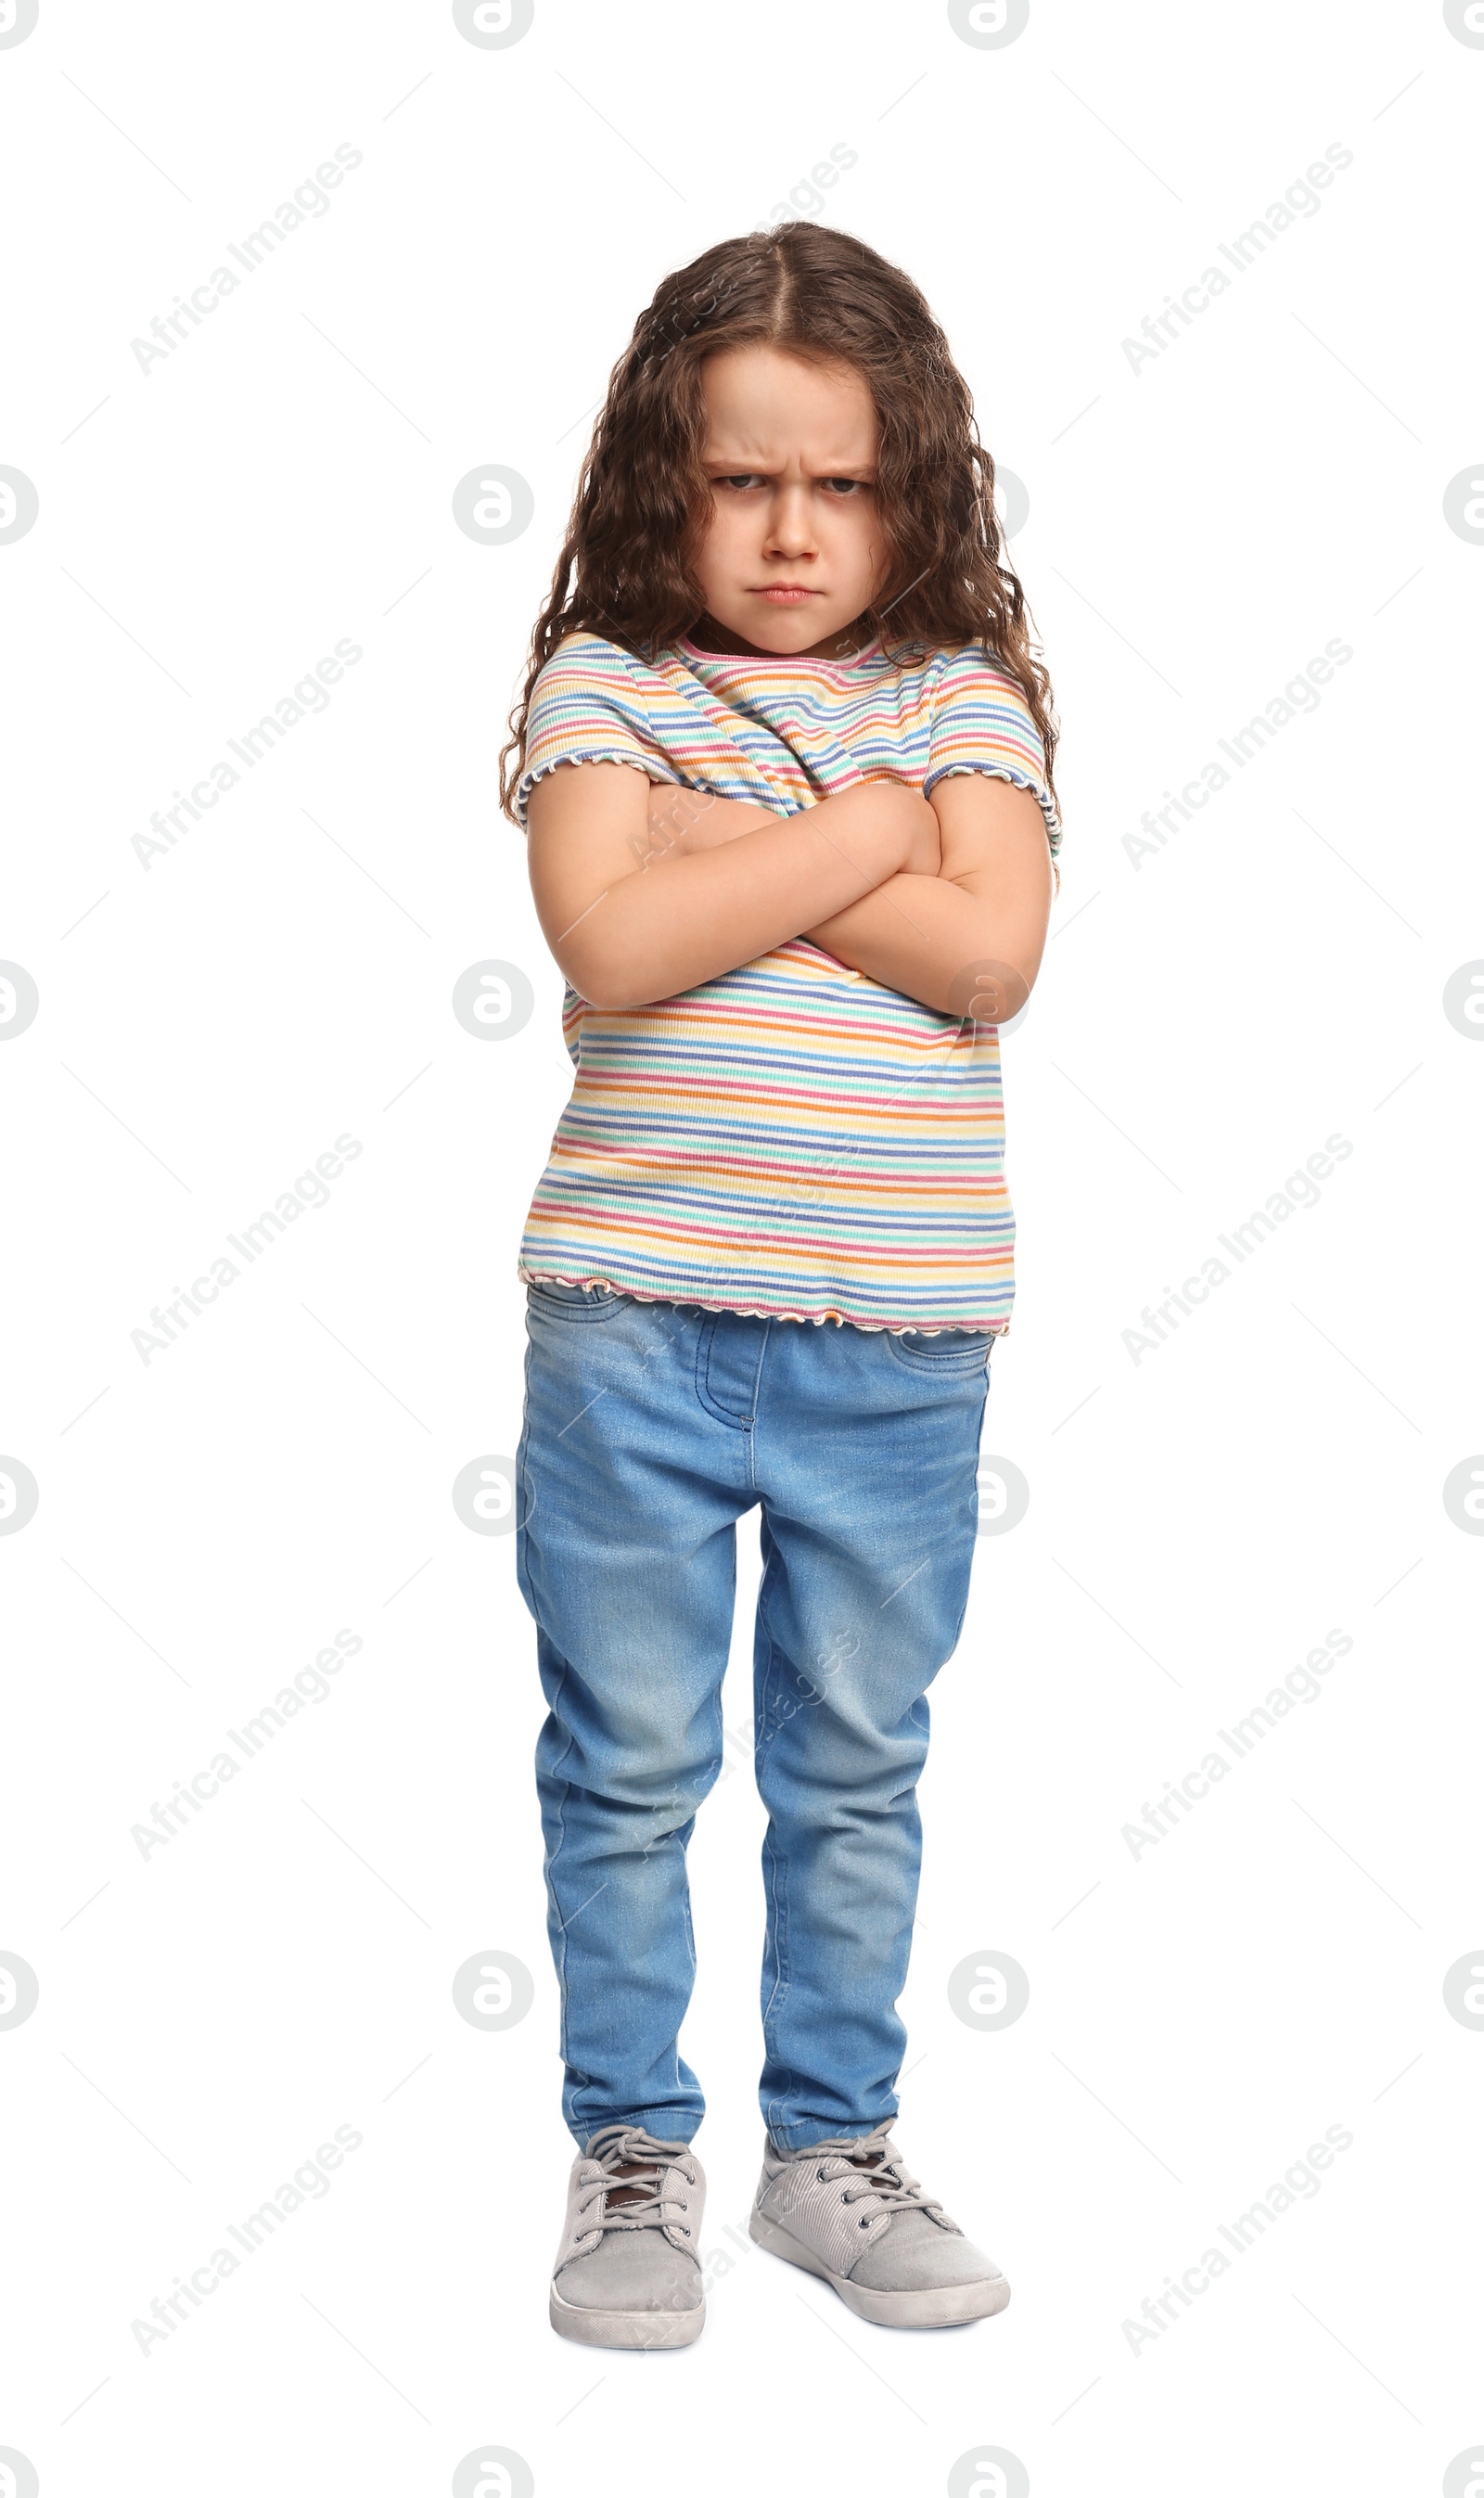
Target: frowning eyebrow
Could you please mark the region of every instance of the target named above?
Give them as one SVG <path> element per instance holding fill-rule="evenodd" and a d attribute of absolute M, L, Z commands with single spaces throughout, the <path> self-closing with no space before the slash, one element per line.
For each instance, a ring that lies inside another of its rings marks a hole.
<path fill-rule="evenodd" d="M 774 474 L 783 464 L 742 454 L 732 456 L 708 450 L 703 457 L 703 465 L 722 474 Z M 858 462 L 845 460 L 837 463 L 827 463 L 806 470 L 809 475 L 829 478 L 852 478 L 866 482 L 874 480 L 877 464 L 874 461 Z"/>

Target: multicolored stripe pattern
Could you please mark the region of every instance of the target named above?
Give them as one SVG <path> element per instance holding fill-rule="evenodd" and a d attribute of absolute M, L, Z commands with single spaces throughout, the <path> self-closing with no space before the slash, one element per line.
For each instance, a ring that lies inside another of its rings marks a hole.
<path fill-rule="evenodd" d="M 783 1319 L 844 1322 L 869 1329 L 1007 1329 L 1014 1296 L 1014 1216 L 1003 1174 L 1003 1101 L 996 1027 L 951 1017 L 880 984 L 800 939 L 676 998 L 623 1010 L 598 1010 L 566 987 L 563 1030 L 577 1076 L 528 1217 L 519 1256 L 520 1276 L 605 1284 L 622 1293 Z M 1031 790 L 1041 805 L 1053 856 L 1061 841 L 1039 735 L 1019 688 L 974 646 L 930 652 L 904 672 L 872 648 L 851 662 L 710 655 L 683 638 L 647 664 L 598 636 L 571 636 L 543 668 L 532 692 L 515 808 L 522 826 L 532 784 L 563 762 L 614 759 L 664 780 L 794 814 L 872 774 L 889 772 L 926 793 L 949 772 L 984 771 Z"/>

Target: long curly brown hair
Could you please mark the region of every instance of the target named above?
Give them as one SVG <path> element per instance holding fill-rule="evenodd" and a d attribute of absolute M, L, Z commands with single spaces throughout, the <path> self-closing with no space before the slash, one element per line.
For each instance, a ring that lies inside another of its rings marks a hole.
<path fill-rule="evenodd" d="M 533 630 L 525 690 L 509 717 L 510 738 L 500 756 L 501 809 L 510 816 L 531 695 L 538 672 L 564 639 L 579 630 L 597 633 L 652 663 L 658 650 L 700 621 L 705 599 L 689 564 L 711 514 L 711 491 L 702 464 L 707 424 L 700 367 L 710 354 L 757 342 L 816 362 L 844 362 L 860 372 L 872 395 L 879 431 L 876 504 L 890 561 L 882 592 L 857 621 L 863 647 L 880 634 L 884 653 L 900 666 L 926 650 L 978 642 L 1021 689 L 1043 741 L 1049 792 L 1059 725 L 1021 585 L 1007 559 L 993 502 L 994 462 L 978 438 L 972 398 L 923 296 L 910 278 L 860 240 L 805 220 L 720 242 L 661 283 L 614 368 L 590 445 L 546 604 Z"/>

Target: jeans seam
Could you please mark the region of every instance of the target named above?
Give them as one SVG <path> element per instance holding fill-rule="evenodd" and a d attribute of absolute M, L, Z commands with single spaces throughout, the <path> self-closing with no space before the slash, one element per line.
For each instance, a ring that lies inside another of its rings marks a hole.
<path fill-rule="evenodd" d="M 565 2065 L 569 2065 L 565 1931 L 556 1888 L 556 1867 L 565 1840 L 565 1782 L 556 1776 L 573 1746 L 572 1730 L 566 1728 L 566 1744 L 549 1772 L 553 1790 L 553 1811 L 556 1827 L 556 1842 L 547 1855 L 546 1874 L 549 1901 L 557 1915 L 554 1957 L 559 1989 L 559 2049 Z M 567 1675 L 565 1659 L 559 1669 L 555 1693 L 548 1707 L 555 1717 Z"/>
<path fill-rule="evenodd" d="M 532 1349 L 528 1319 L 524 1378 L 523 1421 L 516 1457 L 516 1558 L 518 1583 L 537 1629 L 539 1660 L 540 1621 L 534 1598 L 534 1583 L 530 1565 L 529 1502 L 525 1496 L 528 1481 L 531 1401 L 531 1373 Z M 572 1736 L 568 1728 L 566 1745 L 553 1765 L 553 1809 L 557 1834 L 556 1848 L 547 1850 L 542 1870 L 550 1910 L 559 1911 L 554 1877 L 555 1863 L 565 1840 L 564 1785 L 554 1775 L 571 1747 Z M 551 1946 L 559 1993 L 559 2051 L 565 2067 L 569 2068 L 565 1936 L 559 1912 Z M 558 1669 L 556 1695 L 560 1699 L 567 1669 L 564 1658 Z M 570 2130 L 575 2122 L 575 2093 L 566 2113 Z M 549 1713 L 556 1717 L 555 1704 L 548 1701 Z"/>
<path fill-rule="evenodd" d="M 746 1416 L 738 1416 L 714 1401 L 710 1394 L 706 1380 L 709 1369 L 709 1354 L 721 1319 L 726 1312 L 710 1312 L 697 1333 L 694 1382 L 697 1398 L 705 1413 L 726 1425 L 749 1436 L 749 1482 L 755 1482 L 751 1445 L 756 1424 L 762 1355 L 760 1349 L 753 1392 L 754 1401 L 752 1411 Z M 765 1329 L 772 1322 L 763 1322 Z"/>
<path fill-rule="evenodd" d="M 789 1937 L 788 1867 L 786 1855 L 771 1841 L 772 1813 L 762 1841 L 766 1880 L 765 1906 L 772 1907 L 771 1936 L 775 1965 L 774 1982 L 763 2009 L 761 2023 L 767 2059 L 784 2069 L 790 2083 L 798 2079 L 785 2063 L 778 2044 L 776 2023 L 786 2006 L 790 1985 Z M 768 1586 L 778 1561 L 776 1550 L 769 1553 L 758 1590 L 756 1617 L 766 1641 L 767 1662 L 759 1681 L 758 1705 L 765 1731 L 768 1723 L 768 1706 L 776 1659 L 780 1652 L 773 1637 L 767 1612 Z M 770 2100 L 765 2124 L 771 2133 L 778 2098 Z"/>
<path fill-rule="evenodd" d="M 765 1363 L 772 1339 L 773 1320 L 767 1319 L 762 1322 L 762 1332 L 753 1389 L 753 1423 L 749 1433 L 748 1448 L 749 1487 L 755 1492 L 758 1489 L 757 1461 L 758 1430 L 762 1415 L 763 1395 L 762 1382 Z M 759 1587 L 759 1604 L 762 1591 Z"/>
<path fill-rule="evenodd" d="M 944 1660 L 945 1665 L 956 1650 L 961 1635 L 972 1586 L 973 1564 L 977 1549 L 979 1501 L 978 1485 L 979 1458 L 987 1406 L 988 1373 L 986 1364 L 984 1387 L 975 1442 L 972 1489 L 974 1520 L 968 1570 L 965 1575 L 965 1590 L 948 1655 Z"/>

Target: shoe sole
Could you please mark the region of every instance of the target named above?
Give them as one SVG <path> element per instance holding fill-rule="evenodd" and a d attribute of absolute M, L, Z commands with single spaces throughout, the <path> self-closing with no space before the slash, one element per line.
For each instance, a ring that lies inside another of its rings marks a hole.
<path fill-rule="evenodd" d="M 549 2316 L 552 2328 L 564 2337 L 588 2345 L 643 2352 L 677 2348 L 693 2343 L 699 2335 L 706 2320 L 704 2299 L 697 2308 L 668 2312 L 647 2311 L 612 2311 L 585 2308 L 564 2301 L 553 2284 L 550 2293 Z"/>
<path fill-rule="evenodd" d="M 862 2287 L 836 2273 L 791 2234 L 755 2208 L 749 2218 L 749 2235 L 762 2249 L 826 2281 L 852 2312 L 873 2323 L 897 2327 L 928 2328 L 953 2325 L 992 2316 L 1007 2306 L 1012 2290 L 1003 2276 L 934 2290 L 888 2291 Z"/>

